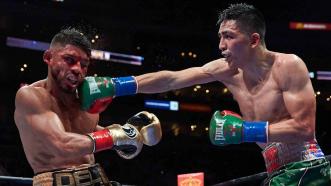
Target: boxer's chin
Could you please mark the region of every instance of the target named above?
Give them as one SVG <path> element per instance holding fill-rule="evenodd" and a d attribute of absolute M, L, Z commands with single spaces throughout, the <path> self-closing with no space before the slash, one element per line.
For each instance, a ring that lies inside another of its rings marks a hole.
<path fill-rule="evenodd" d="M 67 84 L 63 84 L 61 87 L 62 91 L 66 93 L 71 94 L 76 93 L 77 87 L 78 86 L 75 86 Z"/>
<path fill-rule="evenodd" d="M 63 88 L 63 91 L 68 94 L 75 94 L 76 93 L 76 89 Z"/>

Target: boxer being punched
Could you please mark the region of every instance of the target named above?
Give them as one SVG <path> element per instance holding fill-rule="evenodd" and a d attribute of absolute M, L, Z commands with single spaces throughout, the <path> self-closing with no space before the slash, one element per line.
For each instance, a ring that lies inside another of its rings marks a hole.
<path fill-rule="evenodd" d="M 194 67 L 178 71 L 163 71 L 141 75 L 136 77 L 138 85 L 137 93 L 157 93 L 166 91 L 214 81 L 220 81 L 232 92 L 234 99 L 238 102 L 242 116 L 228 111 L 216 112 L 212 118 L 210 129 L 210 137 L 213 144 L 218 145 L 235 144 L 245 142 L 256 142 L 263 149 L 262 153 L 264 158 L 269 176 L 264 185 L 331 185 L 330 176 L 330 164 L 325 158 L 315 139 L 315 121 L 316 103 L 313 88 L 304 62 L 296 55 L 276 52 L 268 50 L 265 43 L 265 22 L 262 14 L 251 5 L 243 4 L 234 4 L 221 12 L 219 18 L 219 48 L 224 58 L 214 60 L 200 67 Z"/>
<path fill-rule="evenodd" d="M 33 185 L 111 185 L 101 167 L 94 162 L 94 152 L 113 148 L 122 158 L 129 159 L 137 156 L 144 144 L 154 145 L 161 139 L 161 130 L 159 120 L 153 113 L 141 112 L 131 118 L 124 125 L 114 124 L 104 128 L 98 124 L 99 114 L 110 103 L 111 98 L 100 100 L 94 97 L 90 98 L 87 94 L 76 93 L 85 78 L 90 61 L 91 45 L 87 38 L 76 29 L 68 28 L 61 31 L 55 35 L 48 50 L 44 52 L 43 60 L 48 66 L 48 74 L 46 79 L 38 81 L 28 86 L 21 87 L 16 94 L 15 107 L 15 120 L 21 139 L 27 159 L 34 172 Z M 128 92 L 130 87 L 127 78 L 115 78 L 112 85 L 117 91 L 113 96 L 126 95 L 120 92 Z M 86 108 L 93 108 L 91 112 L 82 109 L 82 102 Z M 84 98 L 79 98 L 78 94 L 82 95 Z M 116 82 L 123 82 L 117 86 Z M 140 124 L 140 128 L 133 127 Z M 85 99 L 91 102 L 86 103 Z"/>

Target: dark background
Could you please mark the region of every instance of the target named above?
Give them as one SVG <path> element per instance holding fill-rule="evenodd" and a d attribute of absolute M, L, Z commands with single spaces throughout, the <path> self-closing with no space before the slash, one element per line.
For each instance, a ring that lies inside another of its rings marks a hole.
<path fill-rule="evenodd" d="M 123 0 L 119 1 L 107 0 L 66 0 L 59 2 L 48 0 L 31 0 L 21 1 L 0 0 L 0 81 L 1 85 L 0 108 L 0 174 L 13 176 L 32 177 L 33 173 L 26 159 L 13 118 L 15 94 L 21 83 L 30 83 L 45 78 L 47 74 L 47 67 L 42 61 L 42 52 L 6 46 L 6 36 L 16 37 L 47 42 L 63 27 L 74 26 L 89 32 L 91 37 L 98 33 L 100 39 L 94 44 L 94 48 L 108 51 L 139 55 L 145 58 L 142 66 L 138 66 L 102 61 L 95 61 L 90 70 L 90 75 L 96 73 L 100 76 L 117 76 L 136 75 L 165 69 L 170 70 L 178 70 L 193 66 L 200 66 L 209 61 L 220 57 L 217 34 L 218 26 L 216 26 L 218 11 L 235 2 L 246 2 L 259 8 L 265 16 L 267 27 L 266 42 L 269 50 L 287 53 L 295 53 L 303 59 L 311 72 L 330 70 L 331 65 L 330 52 L 331 31 L 289 30 L 289 21 L 316 22 L 331 22 L 330 2 L 326 1 L 293 0 L 289 1 L 206 1 L 172 0 L 155 1 L 151 0 Z M 102 115 L 101 125 L 105 126 L 112 123 L 124 123 L 128 117 L 142 110 L 147 110 L 156 114 L 162 122 L 163 139 L 157 146 L 151 147 L 145 146 L 139 156 L 132 160 L 123 160 L 112 151 L 96 153 L 96 159 L 105 169 L 109 178 L 125 184 L 148 185 L 177 185 L 177 174 L 200 172 L 205 172 L 205 185 L 210 185 L 235 178 L 265 171 L 264 164 L 259 148 L 254 144 L 231 145 L 224 147 L 217 147 L 210 144 L 205 128 L 208 127 L 212 112 L 169 111 L 144 108 L 144 99 L 175 100 L 181 102 L 209 105 L 214 110 L 230 109 L 238 112 L 239 110 L 230 93 L 223 93 L 224 86 L 220 83 L 215 82 L 203 85 L 196 93 L 191 87 L 160 94 L 148 95 L 139 95 L 116 98 L 113 103 Z M 326 154 L 331 154 L 331 130 L 329 119 L 331 103 L 325 99 L 330 96 L 330 82 L 312 79 L 314 90 L 322 92 L 317 97 L 317 115 L 316 138 Z M 196 58 L 188 57 L 188 51 L 197 54 Z M 19 71 L 23 64 L 29 65 L 24 72 Z M 190 125 L 197 125 L 196 129 L 192 132 Z M 209 94 L 203 93 L 207 89 L 211 90 Z M 185 57 L 180 56 L 180 52 L 185 52 Z"/>

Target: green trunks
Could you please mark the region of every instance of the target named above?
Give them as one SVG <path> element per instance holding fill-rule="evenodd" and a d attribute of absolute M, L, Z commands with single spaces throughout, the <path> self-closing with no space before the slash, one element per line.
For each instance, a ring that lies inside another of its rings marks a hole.
<path fill-rule="evenodd" d="M 263 183 L 264 186 L 331 186 L 331 172 L 330 165 L 329 161 L 325 158 L 317 158 L 319 159 L 301 161 L 297 162 L 290 163 L 283 166 L 279 169 L 271 174 Z"/>

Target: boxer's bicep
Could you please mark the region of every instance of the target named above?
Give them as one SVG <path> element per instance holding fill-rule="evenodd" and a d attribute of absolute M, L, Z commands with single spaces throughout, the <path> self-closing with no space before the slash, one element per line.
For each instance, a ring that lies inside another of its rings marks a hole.
<path fill-rule="evenodd" d="M 203 67 L 194 67 L 178 71 L 167 71 L 167 70 L 156 72 L 144 74 L 136 77 L 137 82 L 138 86 L 138 93 L 157 93 L 188 87 L 196 84 L 205 83 L 211 81 L 211 76 L 203 71 Z"/>
<path fill-rule="evenodd" d="M 219 60 L 212 61 L 206 64 L 201 67 L 193 67 L 177 71 L 169 71 L 165 70 L 157 72 L 149 73 L 138 76 L 136 78 L 138 85 L 138 93 L 158 93 L 176 89 L 184 88 L 198 84 L 202 84 L 221 79 L 223 79 L 219 77 L 226 77 L 229 75 L 227 65 L 223 59 L 217 59 Z"/>
<path fill-rule="evenodd" d="M 170 80 L 170 84 L 172 88 L 173 89 L 177 89 L 191 86 L 199 84 L 202 84 L 210 82 L 214 80 L 212 74 L 204 68 L 202 67 L 193 67 L 184 70 L 178 71 L 173 73 L 172 77 L 173 77 L 171 82 Z"/>
<path fill-rule="evenodd" d="M 208 82 L 211 81 L 219 81 L 223 83 L 228 82 L 228 83 L 233 81 L 234 76 L 238 74 L 239 72 L 238 68 L 234 68 L 230 67 L 229 63 L 223 58 L 222 58 L 215 60 L 205 64 L 202 68 L 203 68 L 203 71 L 207 78 Z"/>
<path fill-rule="evenodd" d="M 316 105 L 314 96 L 312 96 L 309 86 L 307 84 L 302 90 L 298 91 L 293 91 L 289 90 L 283 93 L 284 102 L 288 111 L 293 119 L 299 124 L 301 125 L 308 126 L 314 125 L 315 111 L 315 107 Z"/>
<path fill-rule="evenodd" d="M 50 108 L 50 104 L 45 100 L 43 95 L 39 92 L 33 89 L 28 87 L 19 90 L 16 95 L 15 106 L 15 121 L 21 134 L 24 135 L 29 136 L 39 142 L 44 143 L 50 143 L 50 145 L 57 139 L 65 132 L 63 125 L 57 114 L 53 112 Z"/>
<path fill-rule="evenodd" d="M 287 69 L 289 70 L 284 76 L 284 77 L 288 76 L 284 87 L 283 96 L 284 102 L 287 109 L 291 116 L 294 120 L 296 125 L 300 128 L 302 132 L 306 132 L 308 136 L 313 134 L 315 127 L 315 121 L 316 103 L 315 99 L 314 92 L 311 82 L 308 75 L 308 72 L 303 62 L 300 60 L 293 63 L 294 64 L 289 64 Z"/>
<path fill-rule="evenodd" d="M 15 114 L 14 116 L 16 124 L 19 128 L 22 127 L 26 128 L 27 127 L 32 128 L 35 124 L 37 128 L 39 122 L 35 121 L 33 116 L 42 116 L 47 113 L 51 109 L 48 107 L 50 107 L 48 102 L 44 100 L 42 94 L 32 88 L 28 87 L 22 87 L 24 88 L 19 89 L 16 95 L 15 102 Z"/>

